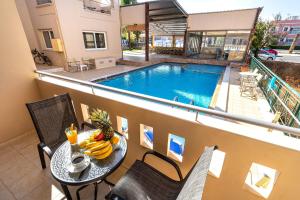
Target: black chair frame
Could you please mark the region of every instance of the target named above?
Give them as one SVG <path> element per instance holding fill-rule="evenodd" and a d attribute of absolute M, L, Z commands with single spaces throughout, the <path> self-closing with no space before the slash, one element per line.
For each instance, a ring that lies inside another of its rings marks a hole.
<path fill-rule="evenodd" d="M 95 125 L 94 127 L 92 124 L 85 122 L 82 123 L 80 127 L 76 117 L 72 102 L 70 97 L 69 94 L 64 94 L 48 99 L 31 103 L 27 103 L 26 106 L 29 112 L 34 125 L 36 131 L 38 135 L 40 142 L 37 146 L 38 151 L 42 168 L 43 169 L 47 168 L 46 167 L 46 161 L 45 163 L 44 151 L 51 160 L 51 158 L 54 152 L 53 151 L 45 142 L 45 140 L 40 128 L 38 124 L 38 120 L 35 115 L 33 110 L 31 108 L 32 105 L 44 102 L 49 102 L 55 100 L 59 100 L 59 98 L 66 98 L 66 100 L 69 105 L 72 109 L 71 110 L 72 117 L 74 118 L 74 123 L 77 128 L 78 126 L 79 131 L 84 130 L 85 127 L 88 127 L 92 129 L 95 129 Z"/>
<path fill-rule="evenodd" d="M 145 161 L 146 156 L 150 154 L 155 156 L 163 160 L 164 161 L 165 161 L 172 165 L 175 169 L 176 170 L 180 180 L 181 182 L 183 179 L 183 177 L 181 171 L 179 167 L 176 163 L 176 162 L 169 158 L 165 156 L 164 155 L 157 152 L 153 150 L 149 151 L 148 151 L 143 155 L 142 160 L 142 162 L 146 162 Z"/>

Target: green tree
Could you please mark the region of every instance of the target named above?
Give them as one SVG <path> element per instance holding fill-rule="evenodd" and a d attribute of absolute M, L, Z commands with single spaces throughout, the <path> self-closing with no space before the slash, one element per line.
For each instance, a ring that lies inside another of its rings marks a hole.
<path fill-rule="evenodd" d="M 134 36 L 135 34 L 135 39 L 137 43 L 138 43 L 140 36 L 142 32 L 140 31 L 133 31 Z"/>
<path fill-rule="evenodd" d="M 261 48 L 267 47 L 273 44 L 276 44 L 278 40 L 278 36 L 273 34 L 274 27 L 274 23 L 270 21 L 264 21 L 261 19 L 259 19 L 256 25 L 255 31 L 254 35 L 252 39 L 251 48 L 253 51 L 255 56 L 257 57 L 258 53 Z"/>
<path fill-rule="evenodd" d="M 137 2 L 137 0 L 121 0 L 121 5 L 125 5 L 136 4 Z"/>
<path fill-rule="evenodd" d="M 273 15 L 274 19 L 274 21 L 281 21 L 282 20 L 282 16 L 281 13 L 276 13 L 278 14 Z"/>

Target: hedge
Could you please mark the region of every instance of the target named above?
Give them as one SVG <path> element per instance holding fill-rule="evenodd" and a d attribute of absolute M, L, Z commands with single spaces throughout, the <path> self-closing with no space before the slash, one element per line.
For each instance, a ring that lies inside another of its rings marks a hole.
<path fill-rule="evenodd" d="M 270 45 L 270 48 L 274 49 L 278 49 L 289 50 L 290 46 L 284 46 Z M 294 50 L 300 50 L 300 46 L 296 46 Z"/>

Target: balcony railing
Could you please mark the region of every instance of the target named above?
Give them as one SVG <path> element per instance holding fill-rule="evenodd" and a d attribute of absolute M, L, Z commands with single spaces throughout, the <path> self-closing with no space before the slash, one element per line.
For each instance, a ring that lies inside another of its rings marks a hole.
<path fill-rule="evenodd" d="M 290 86 L 256 58 L 251 54 L 251 59 L 250 68 L 256 68 L 260 71 L 258 73 L 263 74 L 264 78 L 260 83 L 260 87 L 262 90 L 273 111 L 276 112 L 280 112 L 281 114 L 280 120 L 281 124 L 292 127 L 299 128 L 300 126 L 300 96 L 298 92 L 297 92 Z"/>
<path fill-rule="evenodd" d="M 159 98 L 150 96 L 128 91 L 101 85 L 86 81 L 82 81 L 80 80 L 58 75 L 45 72 L 41 71 L 35 71 L 41 78 L 46 77 L 54 78 L 60 80 L 66 81 L 66 82 L 78 84 L 80 86 L 86 86 L 91 92 L 91 93 L 95 95 L 95 90 L 97 89 L 111 92 L 132 97 L 160 104 L 183 109 L 196 113 L 195 118 L 196 122 L 198 118 L 198 115 L 205 114 L 210 116 L 219 117 L 228 120 L 245 123 L 262 127 L 269 129 L 276 130 L 295 135 L 300 137 L 300 129 L 293 127 L 286 126 L 285 124 L 281 125 L 256 119 L 234 114 L 219 111 L 186 104 Z"/>
<path fill-rule="evenodd" d="M 111 14 L 111 10 L 113 7 L 113 0 L 83 0 L 83 3 L 84 9 L 95 12 L 103 13 L 107 14 Z"/>

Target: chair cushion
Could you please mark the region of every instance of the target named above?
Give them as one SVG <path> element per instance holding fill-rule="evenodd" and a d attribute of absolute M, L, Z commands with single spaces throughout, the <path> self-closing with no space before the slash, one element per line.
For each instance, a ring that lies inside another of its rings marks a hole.
<path fill-rule="evenodd" d="M 182 187 L 182 183 L 171 179 L 149 165 L 141 161 L 137 160 L 133 165 L 127 172 L 118 182 L 115 186 L 110 193 L 110 199 L 115 199 L 138 200 L 174 200 L 178 195 Z"/>

